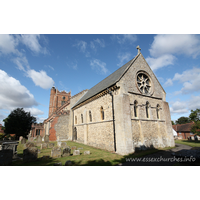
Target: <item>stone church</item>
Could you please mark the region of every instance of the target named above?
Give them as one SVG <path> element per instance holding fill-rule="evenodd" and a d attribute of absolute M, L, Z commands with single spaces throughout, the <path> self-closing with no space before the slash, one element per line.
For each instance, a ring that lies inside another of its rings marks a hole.
<path fill-rule="evenodd" d="M 90 89 L 81 92 L 71 97 L 71 92 L 67 93 L 64 91 L 60 92 L 53 86 L 51 90 L 49 109 L 49 116 L 44 122 L 44 134 L 49 135 L 50 141 L 62 141 L 71 140 L 98 148 L 103 149 L 123 155 L 134 153 L 136 149 L 144 149 L 154 147 L 171 147 L 175 145 L 174 143 L 169 106 L 165 99 L 166 93 L 153 72 L 142 55 L 138 46 L 138 52 L 137 56 Z"/>

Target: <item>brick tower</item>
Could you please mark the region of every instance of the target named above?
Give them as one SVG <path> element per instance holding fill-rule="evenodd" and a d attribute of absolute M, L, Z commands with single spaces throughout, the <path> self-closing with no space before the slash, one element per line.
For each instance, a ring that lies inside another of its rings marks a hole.
<path fill-rule="evenodd" d="M 49 116 L 54 113 L 57 109 L 67 102 L 71 97 L 71 91 L 68 93 L 64 91 L 60 92 L 53 86 L 51 89 L 50 96 L 49 111 Z"/>

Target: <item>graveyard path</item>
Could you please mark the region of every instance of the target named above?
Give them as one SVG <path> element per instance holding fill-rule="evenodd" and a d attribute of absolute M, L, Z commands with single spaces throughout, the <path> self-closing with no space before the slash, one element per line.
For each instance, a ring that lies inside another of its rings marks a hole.
<path fill-rule="evenodd" d="M 163 159 L 167 160 L 167 158 L 169 158 L 174 159 L 175 157 L 171 154 L 177 152 L 181 150 L 190 150 L 192 147 L 186 145 L 180 144 L 175 144 L 176 147 L 174 148 L 173 149 L 160 151 L 152 154 L 147 155 L 141 158 L 141 159 L 146 158 L 143 160 L 147 160 L 151 159 L 155 160 L 159 160 L 159 161 L 149 162 L 137 161 L 130 160 L 126 162 L 121 164 L 120 166 L 172 166 L 176 164 L 178 162 L 174 161 L 170 162 L 171 161 L 160 161 L 161 160 Z"/>

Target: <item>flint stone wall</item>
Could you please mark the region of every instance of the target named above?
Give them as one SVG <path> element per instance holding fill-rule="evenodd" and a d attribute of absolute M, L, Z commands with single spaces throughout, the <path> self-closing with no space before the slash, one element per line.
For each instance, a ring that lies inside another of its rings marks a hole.
<path fill-rule="evenodd" d="M 56 136 L 58 139 L 58 136 L 60 141 L 67 140 L 68 140 L 69 134 L 69 116 L 71 115 L 67 114 L 65 115 L 60 115 L 57 122 L 54 127 L 54 128 L 56 132 Z"/>
<path fill-rule="evenodd" d="M 112 97 L 108 94 L 105 95 L 81 107 L 74 110 L 74 120 L 76 115 L 77 119 L 77 123 L 76 125 L 74 121 L 74 127 L 78 128 L 77 129 L 77 141 L 91 146 L 103 149 L 110 151 L 114 151 L 114 137 L 113 130 L 112 103 Z M 101 106 L 103 107 L 104 111 L 104 120 L 101 119 L 101 111 L 100 113 Z M 90 110 L 92 114 L 92 122 L 90 122 L 89 113 Z M 81 114 L 83 114 L 83 122 L 82 124 L 81 118 Z"/>

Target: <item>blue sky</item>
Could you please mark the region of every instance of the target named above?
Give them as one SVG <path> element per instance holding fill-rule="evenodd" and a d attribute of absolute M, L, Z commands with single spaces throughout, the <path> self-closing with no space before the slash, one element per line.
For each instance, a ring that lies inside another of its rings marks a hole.
<path fill-rule="evenodd" d="M 109 75 L 131 59 L 136 56 L 137 52 L 136 46 L 140 45 L 142 54 L 145 58 L 157 77 L 167 94 L 166 99 L 170 107 L 172 121 L 182 116 L 188 116 L 191 109 L 200 108 L 200 86 L 199 82 L 200 78 L 200 35 L 193 35 L 179 34 L 173 35 L 169 34 L 165 35 L 141 34 L 134 35 L 132 34 L 71 34 L 33 35 L 29 34 L 23 35 L 12 35 L 0 34 L 0 122 L 9 115 L 10 111 L 18 107 L 23 107 L 34 115 L 41 122 L 48 117 L 48 113 L 50 90 L 53 85 L 60 91 L 64 90 L 68 92 L 71 90 L 72 96 L 85 89 L 89 89 Z"/>

